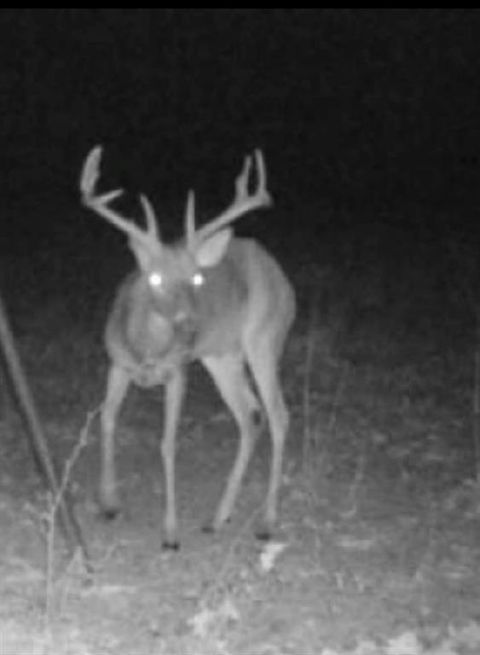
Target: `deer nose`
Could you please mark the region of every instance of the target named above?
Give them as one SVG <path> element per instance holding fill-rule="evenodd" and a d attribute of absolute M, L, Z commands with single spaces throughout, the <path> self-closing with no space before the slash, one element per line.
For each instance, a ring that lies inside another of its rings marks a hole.
<path fill-rule="evenodd" d="M 176 335 L 179 339 L 185 342 L 189 342 L 193 337 L 196 330 L 196 326 L 194 318 L 192 315 L 184 311 L 180 311 L 175 315 L 174 320 L 174 327 Z"/>
<path fill-rule="evenodd" d="M 176 324 L 181 324 L 188 320 L 189 316 L 185 311 L 181 310 L 176 313 L 173 318 L 173 322 Z"/>
<path fill-rule="evenodd" d="M 171 320 L 159 314 L 156 314 L 151 317 L 149 327 L 149 331 L 152 340 L 160 350 L 163 350 L 170 342 L 174 334 L 174 326 Z"/>

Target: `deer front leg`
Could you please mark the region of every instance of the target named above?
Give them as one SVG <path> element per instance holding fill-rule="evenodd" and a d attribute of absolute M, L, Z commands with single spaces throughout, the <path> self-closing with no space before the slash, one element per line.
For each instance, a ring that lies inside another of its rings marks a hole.
<path fill-rule="evenodd" d="M 161 453 L 163 462 L 165 491 L 164 537 L 163 548 L 177 550 L 179 546 L 177 531 L 177 525 L 175 491 L 175 462 L 176 436 L 185 389 L 185 375 L 182 369 L 174 370 L 166 383 L 164 419 L 164 433 L 161 445 Z"/>
<path fill-rule="evenodd" d="M 99 495 L 101 508 L 106 518 L 114 518 L 118 512 L 120 505 L 117 489 L 115 463 L 114 434 L 117 415 L 128 388 L 130 380 L 128 373 L 121 367 L 112 364 L 108 374 L 106 396 L 101 409 L 101 473 Z"/>

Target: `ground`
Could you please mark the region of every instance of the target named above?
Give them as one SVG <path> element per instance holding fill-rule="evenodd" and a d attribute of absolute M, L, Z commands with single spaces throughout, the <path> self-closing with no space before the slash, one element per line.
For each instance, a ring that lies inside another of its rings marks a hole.
<path fill-rule="evenodd" d="M 236 442 L 235 426 L 204 371 L 193 365 L 178 446 L 178 479 L 181 549 L 176 552 L 161 549 L 163 492 L 159 442 L 162 408 L 162 390 L 132 390 L 123 409 L 118 430 L 122 513 L 116 521 L 103 522 L 97 509 L 98 415 L 107 363 L 102 349 L 101 330 L 113 286 L 91 295 L 92 281 L 86 272 L 73 297 L 68 291 L 75 275 L 67 279 L 45 266 L 46 289 L 55 280 L 55 292 L 34 303 L 38 288 L 27 279 L 39 274 L 18 257 L 6 261 L 6 272 L 29 290 L 20 299 L 6 294 L 17 341 L 56 460 L 69 464 L 75 507 L 94 565 L 94 577 L 85 576 L 79 555 L 67 553 L 61 535 L 52 529 L 50 500 L 36 472 L 21 421 L 7 394 L 3 394 L 1 419 L 0 532 L 0 654 L 5 655 L 294 655 L 298 654 L 343 655 L 472 655 L 480 653 L 480 467 L 473 398 L 476 392 L 474 322 L 458 297 L 446 308 L 452 294 L 428 276 L 429 264 L 419 252 L 412 287 L 397 269 L 394 284 L 373 256 L 365 256 L 361 267 L 341 268 L 338 258 L 312 256 L 296 262 L 285 260 L 300 296 L 300 314 L 287 348 L 282 373 L 292 417 L 283 481 L 279 527 L 271 542 L 256 541 L 254 533 L 265 492 L 270 451 L 267 433 L 260 440 L 231 523 L 216 535 L 201 531 L 211 517 L 233 459 Z"/>

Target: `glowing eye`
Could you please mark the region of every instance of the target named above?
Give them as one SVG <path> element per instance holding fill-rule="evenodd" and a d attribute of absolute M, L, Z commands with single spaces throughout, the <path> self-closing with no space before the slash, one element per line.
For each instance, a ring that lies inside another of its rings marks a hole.
<path fill-rule="evenodd" d="M 157 288 L 161 286 L 163 282 L 162 276 L 159 272 L 155 272 L 150 274 L 148 279 L 151 286 Z"/>
<path fill-rule="evenodd" d="M 192 284 L 197 287 L 199 287 L 203 285 L 205 280 L 203 275 L 202 274 L 197 272 L 193 275 L 192 280 Z"/>

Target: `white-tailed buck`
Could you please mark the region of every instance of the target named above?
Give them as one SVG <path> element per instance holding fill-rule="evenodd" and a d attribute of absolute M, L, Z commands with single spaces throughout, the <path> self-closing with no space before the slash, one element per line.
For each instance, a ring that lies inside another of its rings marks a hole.
<path fill-rule="evenodd" d="M 89 154 L 84 165 L 80 183 L 83 203 L 126 234 L 138 266 L 119 286 L 106 327 L 105 340 L 111 363 L 101 416 L 102 438 L 102 457 L 100 501 L 107 516 L 113 516 L 118 509 L 114 455 L 114 430 L 118 411 L 131 381 L 142 387 L 165 384 L 164 434 L 161 449 L 164 469 L 166 504 L 164 523 L 164 547 L 178 548 L 175 496 L 175 440 L 184 393 L 187 363 L 199 359 L 208 371 L 237 422 L 240 438 L 235 461 L 211 527 L 216 529 L 229 519 L 250 458 L 259 424 L 260 399 L 267 416 L 272 442 L 272 456 L 264 522 L 257 536 L 267 539 L 275 522 L 288 415 L 279 381 L 279 362 L 295 312 L 295 299 L 293 289 L 276 261 L 255 240 L 234 238 L 230 224 L 248 211 L 271 205 L 262 153 L 256 150 L 253 157 L 246 157 L 244 166 L 236 181 L 235 198 L 225 211 L 201 228 L 195 228 L 193 191 L 188 193 L 184 238 L 176 244 L 167 246 L 162 242 L 153 208 L 145 196 L 140 196 L 147 228 L 143 229 L 111 207 L 111 202 L 123 193 L 121 189 L 97 195 L 96 189 L 102 149 L 96 146 Z M 258 183 L 254 193 L 248 191 L 252 162 L 256 165 Z M 247 366 L 256 385 L 250 383 Z"/>

